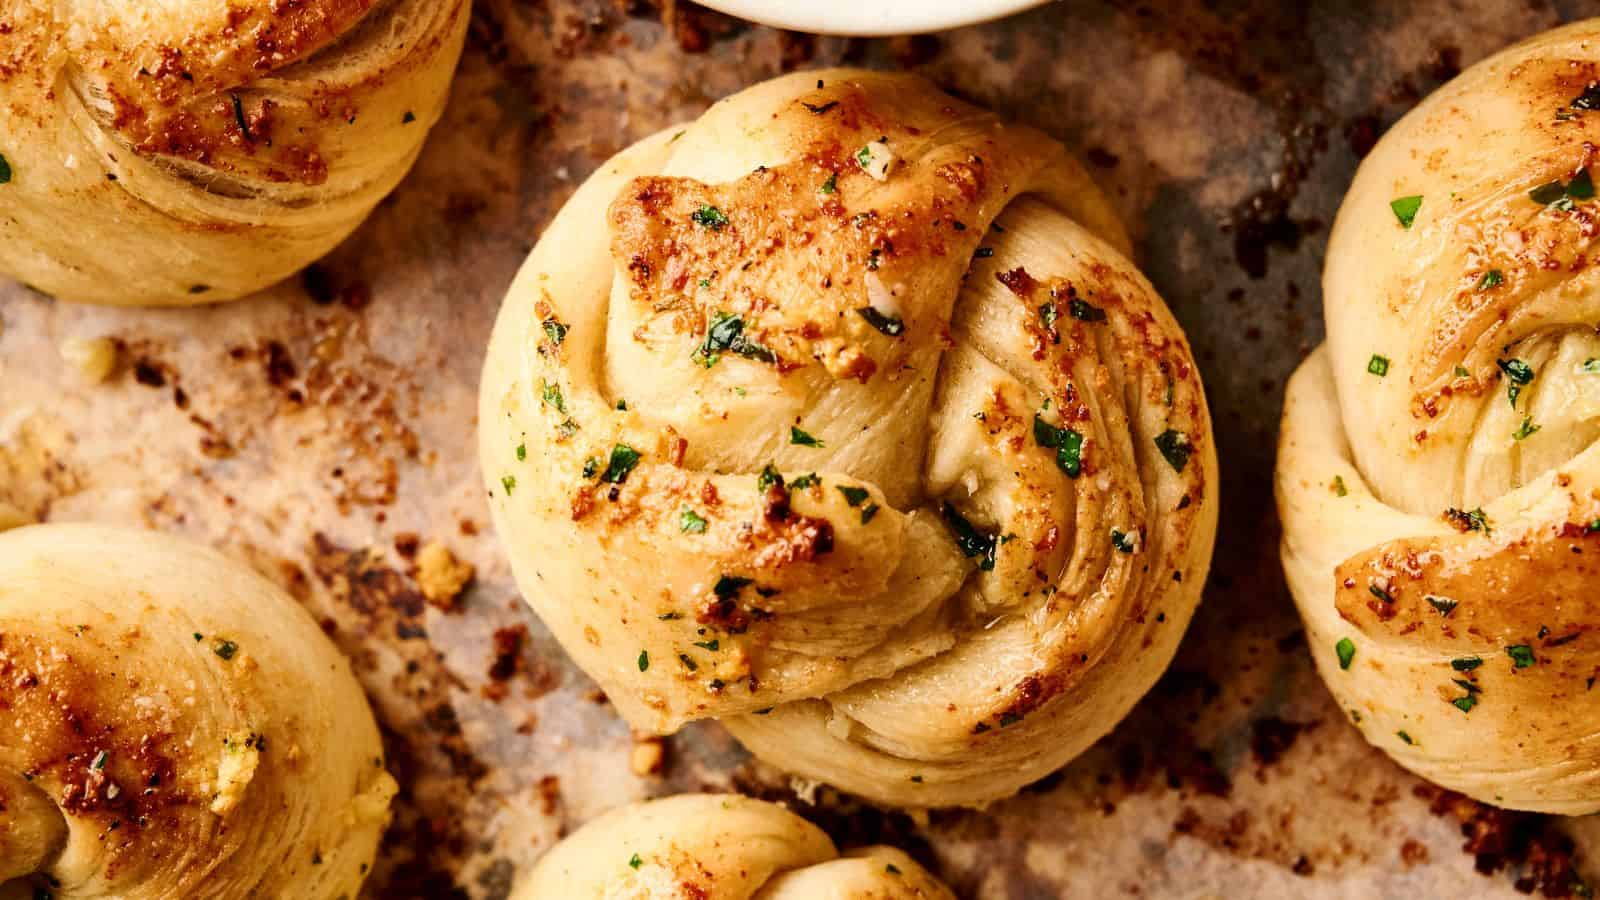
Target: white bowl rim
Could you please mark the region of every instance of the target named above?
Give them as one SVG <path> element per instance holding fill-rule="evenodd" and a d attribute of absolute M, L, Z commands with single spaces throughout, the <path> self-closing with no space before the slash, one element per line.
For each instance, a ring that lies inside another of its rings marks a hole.
<path fill-rule="evenodd" d="M 1049 0 L 697 0 L 707 6 L 758 23 L 809 33 L 861 36 L 877 36 L 923 33 L 948 29 L 998 18 L 1043 4 Z"/>

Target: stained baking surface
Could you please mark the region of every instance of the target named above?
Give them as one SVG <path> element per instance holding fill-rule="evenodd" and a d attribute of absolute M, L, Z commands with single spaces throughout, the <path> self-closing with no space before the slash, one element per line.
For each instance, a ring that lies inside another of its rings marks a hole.
<path fill-rule="evenodd" d="M 58 305 L 18 285 L 0 285 L 0 499 L 47 520 L 135 523 L 196 537 L 244 560 L 291 590 L 350 656 L 376 707 L 402 793 L 384 856 L 369 886 L 373 897 L 504 897 L 512 877 L 565 833 L 610 807 L 652 794 L 733 788 L 792 803 L 846 847 L 885 840 L 905 847 L 968 898 L 1040 898 L 1097 893 L 1169 897 L 1572 895 L 1598 830 L 1594 822 L 1499 812 L 1428 787 L 1364 744 L 1317 679 L 1279 569 L 1271 476 L 1283 379 L 1320 338 L 1319 272 L 1327 228 L 1360 157 L 1401 113 L 1465 64 L 1584 11 L 1580 4 L 1182 2 L 1125 8 L 1086 0 L 1053 4 L 1009 21 L 926 38 L 858 42 L 787 35 L 668 2 L 481 0 L 450 107 L 413 176 L 350 241 L 306 275 L 239 304 L 195 310 L 123 311 Z M 1219 548 L 1203 605 L 1171 671 L 1120 727 L 1069 768 L 984 811 L 935 812 L 924 821 L 850 805 L 827 790 L 803 791 L 750 760 L 717 725 L 696 725 L 662 743 L 636 742 L 519 599 L 490 529 L 475 460 L 476 383 L 490 326 L 507 284 L 546 222 L 586 174 L 621 147 L 783 69 L 840 62 L 917 68 L 951 91 L 1052 133 L 1092 165 L 1136 235 L 1138 260 L 1188 331 L 1209 386 L 1225 486 Z"/>

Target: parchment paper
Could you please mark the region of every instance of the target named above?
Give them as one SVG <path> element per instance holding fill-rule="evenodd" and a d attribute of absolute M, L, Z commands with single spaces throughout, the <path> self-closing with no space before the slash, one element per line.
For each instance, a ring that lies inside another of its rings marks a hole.
<path fill-rule="evenodd" d="M 356 236 L 306 276 L 239 304 L 184 311 L 112 311 L 59 304 L 14 284 L 0 287 L 0 496 L 45 519 L 134 523 L 188 535 L 226 549 L 289 587 L 352 657 L 379 713 L 405 793 L 369 893 L 386 897 L 504 897 L 515 871 L 588 817 L 633 798 L 692 789 L 734 789 L 793 802 L 847 845 L 885 838 L 908 847 L 967 897 L 1375 897 L 1564 895 L 1574 892 L 1593 823 L 1497 812 L 1428 788 L 1364 744 L 1316 679 L 1279 568 L 1270 476 L 1284 378 L 1321 336 L 1318 275 L 1327 228 L 1362 152 L 1418 98 L 1462 67 L 1517 39 L 1600 7 L 1543 0 L 1276 3 L 1272 0 L 1188 0 L 1146 5 L 1064 1 L 1006 22 L 928 38 L 865 42 L 787 35 L 657 0 L 481 0 L 449 112 L 412 176 Z M 1191 335 L 1210 391 L 1224 470 L 1223 528 L 1206 599 L 1171 673 L 1117 730 L 1064 772 L 989 810 L 940 812 L 920 820 L 855 806 L 826 790 L 800 802 L 780 775 L 753 764 L 717 725 L 700 724 L 669 740 L 663 778 L 632 774 L 633 738 L 520 601 L 489 528 L 475 459 L 475 391 L 490 323 L 514 270 L 574 185 L 613 152 L 739 88 L 791 68 L 842 62 L 918 68 L 952 91 L 1047 130 L 1092 163 L 1138 237 L 1139 260 Z M 424 603 L 406 554 L 426 541 L 441 541 L 478 573 L 452 612 Z M 64 340 L 107 336 L 122 343 L 118 372 L 95 386 L 59 355 Z"/>

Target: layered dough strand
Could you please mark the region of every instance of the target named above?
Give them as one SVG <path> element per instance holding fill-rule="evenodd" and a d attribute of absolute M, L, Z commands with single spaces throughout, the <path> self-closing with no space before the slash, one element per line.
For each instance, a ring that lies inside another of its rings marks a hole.
<path fill-rule="evenodd" d="M 0 0 L 0 272 L 63 299 L 118 305 L 204 303 L 236 298 L 284 278 L 329 251 L 360 223 L 411 167 L 430 128 L 441 114 L 469 20 L 469 0 L 244 0 L 240 2 L 52 2 Z"/>
<path fill-rule="evenodd" d="M 356 896 L 375 858 L 397 784 L 386 771 L 377 726 L 349 666 L 309 615 L 282 591 L 238 563 L 177 540 L 140 532 L 81 525 L 42 525 L 0 533 L 0 897 L 238 900 L 269 897 L 332 900 Z"/>
<path fill-rule="evenodd" d="M 1215 458 L 1202 388 L 1184 337 L 1159 297 L 1126 258 L 1127 237 L 1084 171 L 1053 140 L 950 98 L 915 76 L 826 70 L 780 78 L 726 99 L 689 126 L 655 136 L 615 157 L 579 190 L 544 235 L 509 293 L 491 344 L 480 401 L 481 454 L 493 511 L 522 590 L 557 637 L 635 727 L 666 733 L 693 719 L 718 717 L 757 755 L 801 776 L 906 807 L 985 803 L 1056 769 L 1110 729 L 1165 668 L 1198 600 L 1215 531 Z"/>
<path fill-rule="evenodd" d="M 783 807 L 735 795 L 687 795 L 626 806 L 590 822 L 550 851 L 512 893 L 513 900 L 605 900 L 624 897 L 640 900 L 676 900 L 691 897 L 718 900 L 955 900 L 953 894 L 906 854 L 891 847 L 875 846 L 840 853 L 821 830 Z"/>
<path fill-rule="evenodd" d="M 1600 21 L 1548 32 L 1473 66 L 1396 124 L 1362 165 L 1332 232 L 1324 281 L 1328 342 L 1305 363 L 1289 385 L 1279 461 L 1278 494 L 1284 525 L 1283 560 L 1326 683 L 1368 740 L 1423 777 L 1486 802 L 1514 808 L 1576 814 L 1600 811 L 1600 711 L 1595 690 L 1600 661 L 1600 449 L 1600 270 L 1594 267 L 1600 226 L 1592 174 L 1600 135 Z"/>

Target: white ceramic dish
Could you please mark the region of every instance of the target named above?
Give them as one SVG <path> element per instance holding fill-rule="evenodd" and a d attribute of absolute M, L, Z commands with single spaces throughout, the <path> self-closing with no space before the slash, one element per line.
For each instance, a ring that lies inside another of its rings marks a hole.
<path fill-rule="evenodd" d="M 815 33 L 860 36 L 875 36 L 931 32 L 990 20 L 1041 5 L 1049 0 L 698 0 L 705 5 L 748 20 L 793 30 Z"/>

